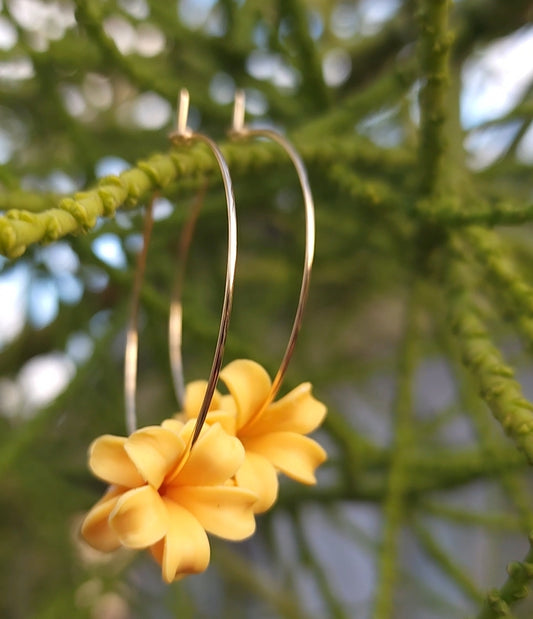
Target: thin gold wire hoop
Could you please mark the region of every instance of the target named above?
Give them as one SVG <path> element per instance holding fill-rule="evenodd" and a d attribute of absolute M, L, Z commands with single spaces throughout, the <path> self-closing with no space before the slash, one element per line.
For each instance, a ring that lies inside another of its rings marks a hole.
<path fill-rule="evenodd" d="M 245 126 L 245 95 L 243 90 L 236 90 L 235 97 L 233 123 L 229 134 L 232 139 L 239 140 L 256 137 L 264 137 L 273 140 L 285 150 L 292 162 L 296 170 L 303 194 L 305 211 L 305 249 L 303 273 L 297 309 L 288 343 L 278 370 L 273 380 L 270 392 L 265 404 L 270 403 L 276 396 L 280 388 L 294 350 L 297 338 L 301 327 L 303 314 L 308 295 L 310 279 L 314 255 L 315 237 L 315 224 L 314 203 L 305 166 L 302 159 L 289 141 L 279 133 L 270 129 L 263 128 L 253 129 Z"/>
<path fill-rule="evenodd" d="M 128 434 L 132 434 L 137 429 L 136 402 L 136 393 L 138 358 L 138 316 L 140 292 L 145 270 L 147 255 L 153 224 L 153 204 L 157 196 L 155 193 L 146 208 L 145 222 L 143 233 L 143 247 L 137 259 L 131 303 L 130 316 L 127 329 L 124 362 L 124 389 L 125 411 L 125 423 Z"/>
<path fill-rule="evenodd" d="M 228 226 L 228 248 L 224 297 L 218 336 L 212 365 L 203 401 L 198 414 L 191 441 L 192 448 L 200 433 L 209 409 L 220 373 L 232 306 L 237 250 L 237 226 L 235 202 L 231 178 L 228 166 L 219 148 L 209 137 L 191 130 L 187 125 L 189 102 L 189 92 L 183 88 L 180 93 L 177 116 L 177 128 L 168 136 L 174 145 L 187 145 L 193 142 L 200 142 L 207 145 L 215 157 L 221 172 L 226 198 Z M 182 305 L 181 296 L 188 251 L 201 201 L 199 201 L 183 233 L 180 245 L 180 256 L 177 276 L 171 299 L 169 323 L 169 353 L 174 389 L 179 405 L 183 409 L 184 405 L 185 383 L 183 370 L 182 349 Z"/>

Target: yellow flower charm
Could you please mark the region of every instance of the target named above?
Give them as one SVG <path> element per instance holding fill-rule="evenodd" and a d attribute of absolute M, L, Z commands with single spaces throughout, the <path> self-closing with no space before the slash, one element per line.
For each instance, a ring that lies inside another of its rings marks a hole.
<path fill-rule="evenodd" d="M 238 487 L 251 490 L 259 497 L 253 508 L 256 513 L 264 512 L 275 502 L 278 491 L 277 470 L 302 483 L 313 484 L 317 482 L 313 471 L 326 460 L 327 454 L 320 445 L 305 435 L 316 429 L 321 423 L 326 413 L 326 407 L 311 395 L 311 385 L 305 382 L 276 402 L 268 403 L 271 386 L 271 381 L 266 371 L 256 362 L 249 360 L 236 360 L 223 369 L 220 376 L 231 394 L 224 397 L 216 391 L 207 418 L 208 423 L 219 422 L 227 433 L 238 438 L 246 451 L 245 459 L 235 476 L 235 481 Z M 206 387 L 205 381 L 196 381 L 187 386 L 184 411 L 186 417 L 190 419 L 197 415 Z"/>
<path fill-rule="evenodd" d="M 157 426 L 146 427 L 127 437 L 104 435 L 94 441 L 89 450 L 89 466 L 94 474 L 111 485 L 100 501 L 89 511 L 82 525 L 82 535 L 91 546 L 107 553 L 123 546 L 136 549 L 148 548 L 161 566 L 163 579 L 168 582 L 187 574 L 201 572 L 206 569 L 210 558 L 210 549 L 206 531 L 230 540 L 241 540 L 251 535 L 255 529 L 253 506 L 257 498 L 253 492 L 227 483 L 243 462 L 245 454 L 242 444 L 234 437 L 228 435 L 219 424 L 205 425 L 192 450 L 187 447 L 194 425 L 193 420 L 186 424 L 172 418 Z"/>

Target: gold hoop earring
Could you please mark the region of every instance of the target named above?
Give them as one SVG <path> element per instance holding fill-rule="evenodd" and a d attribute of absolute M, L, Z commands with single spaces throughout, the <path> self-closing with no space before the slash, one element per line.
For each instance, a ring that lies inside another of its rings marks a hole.
<path fill-rule="evenodd" d="M 243 140 L 256 137 L 263 137 L 273 140 L 285 150 L 296 170 L 303 194 L 305 211 L 305 248 L 303 272 L 298 303 L 296 312 L 288 343 L 278 370 L 272 382 L 271 389 L 266 404 L 273 401 L 280 388 L 294 350 L 297 338 L 301 327 L 304 309 L 306 304 L 314 255 L 315 237 L 315 224 L 314 203 L 306 169 L 302 159 L 290 142 L 282 135 L 274 130 L 263 128 L 250 128 L 245 125 L 245 95 L 243 90 L 236 90 L 235 98 L 232 128 L 229 132 L 230 138 L 237 140 Z"/>
<path fill-rule="evenodd" d="M 177 115 L 177 128 L 168 136 L 172 143 L 178 146 L 199 142 L 206 144 L 215 157 L 221 173 L 225 191 L 228 225 L 228 245 L 224 297 L 218 334 L 213 360 L 204 398 L 198 414 L 190 445 L 192 447 L 200 435 L 219 377 L 232 307 L 237 249 L 237 227 L 235 202 L 229 168 L 219 148 L 208 136 L 195 132 L 187 126 L 189 102 L 189 92 L 183 88 L 180 93 Z M 182 335 L 182 309 L 181 294 L 185 272 L 187 254 L 200 202 L 181 235 L 177 274 L 171 300 L 169 322 L 169 351 L 174 390 L 179 404 L 183 404 L 185 390 L 181 347 Z M 125 357 L 125 378 L 124 385 L 127 429 L 130 434 L 136 429 L 136 420 L 135 397 L 137 374 L 138 335 L 137 328 L 137 311 L 143 267 L 135 283 L 133 296 L 131 318 L 128 330 Z M 145 247 L 148 240 L 151 227 L 151 209 L 149 209 L 145 231 Z M 146 256 L 146 246 L 142 255 Z"/>

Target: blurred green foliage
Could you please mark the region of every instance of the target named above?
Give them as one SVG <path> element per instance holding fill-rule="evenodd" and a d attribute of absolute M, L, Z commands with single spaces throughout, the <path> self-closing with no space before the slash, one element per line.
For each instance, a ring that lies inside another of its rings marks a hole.
<path fill-rule="evenodd" d="M 362 0 L 181 0 L 177 3 L 151 0 L 3 1 L 0 16 L 0 72 L 0 244 L 3 279 L 23 268 L 29 283 L 47 282 L 60 292 L 67 271 L 77 283 L 79 294 L 58 294 L 58 311 L 38 329 L 39 296 L 0 354 L 0 616 L 9 618 L 324 617 L 388 618 L 531 617 L 527 585 L 533 577 L 533 558 L 528 535 L 533 527 L 530 463 L 533 459 L 533 411 L 530 349 L 533 344 L 533 255 L 529 239 L 532 218 L 531 160 L 521 154 L 533 120 L 532 82 L 526 83 L 507 111 L 492 119 L 462 124 L 460 104 L 474 63 L 501 37 L 531 36 L 530 1 Z M 249 356 L 275 372 L 287 339 L 298 293 L 303 253 L 303 211 L 295 172 L 274 144 L 230 144 L 226 137 L 235 86 L 247 89 L 249 122 L 283 127 L 306 161 L 316 202 L 317 246 L 311 293 L 302 332 L 284 390 L 308 379 L 330 412 L 317 438 L 331 454 L 313 489 L 284 482 L 276 509 L 258 519 L 257 535 L 241 545 L 213 542 L 213 562 L 206 574 L 165 587 L 152 560 L 143 554 L 102 557 L 79 543 L 79 518 L 103 491 L 86 470 L 86 447 L 99 433 L 124 433 L 122 383 L 124 334 L 144 206 L 156 190 L 161 196 L 142 295 L 138 403 L 141 423 L 156 423 L 175 412 L 167 355 L 166 322 L 180 228 L 198 191 L 207 190 L 192 249 L 185 290 L 184 343 L 187 380 L 205 377 L 210 365 L 222 299 L 226 246 L 224 195 L 216 165 L 201 147 L 171 149 L 167 137 L 179 88 L 191 91 L 191 123 L 219 141 L 232 171 L 238 208 L 239 244 L 237 283 L 226 360 Z M 78 362 L 65 392 L 44 408 L 36 406 L 19 376 L 31 360 L 55 351 L 76 358 L 75 335 L 93 351 Z M 99 240 L 124 258 L 114 262 L 97 249 Z M 484 139 L 473 155 L 464 149 Z M 497 149 L 487 164 L 488 147 Z"/>

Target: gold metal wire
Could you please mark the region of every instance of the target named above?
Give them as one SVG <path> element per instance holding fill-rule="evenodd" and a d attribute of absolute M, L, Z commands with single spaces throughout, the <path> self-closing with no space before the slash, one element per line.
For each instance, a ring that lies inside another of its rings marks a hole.
<path fill-rule="evenodd" d="M 181 348 L 182 344 L 182 294 L 190 245 L 192 241 L 197 220 L 206 193 L 207 183 L 198 192 L 192 207 L 191 212 L 182 230 L 177 255 L 177 262 L 179 266 L 176 275 L 172 292 L 169 323 L 169 353 L 174 390 L 179 407 L 183 409 L 185 397 L 185 385 L 183 364 Z"/>
<path fill-rule="evenodd" d="M 153 223 L 153 204 L 158 194 L 154 194 L 146 209 L 143 237 L 143 247 L 138 256 L 131 301 L 130 317 L 127 329 L 124 362 L 124 387 L 125 409 L 125 423 L 128 434 L 132 434 L 136 429 L 137 425 L 136 406 L 136 396 L 138 349 L 138 316 L 140 292 L 145 270 L 148 249 Z"/>
<path fill-rule="evenodd" d="M 315 225 L 314 204 L 305 166 L 301 158 L 290 142 L 278 132 L 264 128 L 250 128 L 245 125 L 245 95 L 243 90 L 236 90 L 232 127 L 229 134 L 232 139 L 241 140 L 256 137 L 263 137 L 271 139 L 277 143 L 285 150 L 295 167 L 303 194 L 305 211 L 305 251 L 303 272 L 297 309 L 288 343 L 279 368 L 274 378 L 267 403 L 271 402 L 278 392 L 286 372 L 295 347 L 296 342 L 301 326 L 303 314 L 308 295 L 310 279 L 314 255 L 315 237 Z"/>
<path fill-rule="evenodd" d="M 219 148 L 209 137 L 191 130 L 187 125 L 189 102 L 189 92 L 183 88 L 180 93 L 177 117 L 177 129 L 168 136 L 175 145 L 187 145 L 194 142 L 200 142 L 207 145 L 215 157 L 220 168 L 226 196 L 228 227 L 228 249 L 224 297 L 218 336 L 212 365 L 203 401 L 197 419 L 192 437 L 191 446 L 195 443 L 200 433 L 209 409 L 220 373 L 232 306 L 237 248 L 237 230 L 236 211 L 231 178 L 227 164 Z M 188 252 L 196 220 L 201 204 L 199 199 L 184 231 L 179 248 L 180 255 L 176 280 L 172 295 L 169 323 L 169 352 L 174 388 L 179 405 L 182 409 L 184 405 L 185 382 L 183 370 L 182 349 L 182 289 Z"/>
<path fill-rule="evenodd" d="M 232 305 L 237 251 L 237 227 L 235 201 L 229 169 L 221 152 L 214 142 L 205 135 L 192 131 L 187 125 L 189 101 L 189 92 L 183 88 L 180 93 L 177 117 L 177 129 L 168 136 L 175 145 L 187 145 L 196 141 L 206 144 L 215 156 L 221 172 L 226 196 L 228 223 L 228 250 L 224 297 L 218 336 L 206 391 L 197 419 L 189 448 L 196 442 L 206 418 L 220 372 Z M 129 435 L 135 431 L 137 425 L 135 396 L 136 396 L 138 350 L 138 331 L 137 326 L 140 291 L 145 269 L 148 247 L 153 225 L 152 209 L 155 195 L 147 208 L 143 237 L 143 248 L 138 258 L 131 303 L 131 310 L 126 339 L 124 383 L 126 426 Z M 188 253 L 196 221 L 202 202 L 203 195 L 199 195 L 182 233 L 179 246 L 178 267 L 175 283 L 172 293 L 169 322 L 169 350 L 174 389 L 179 404 L 183 409 L 185 389 L 181 344 L 182 340 L 182 306 L 181 297 Z"/>

